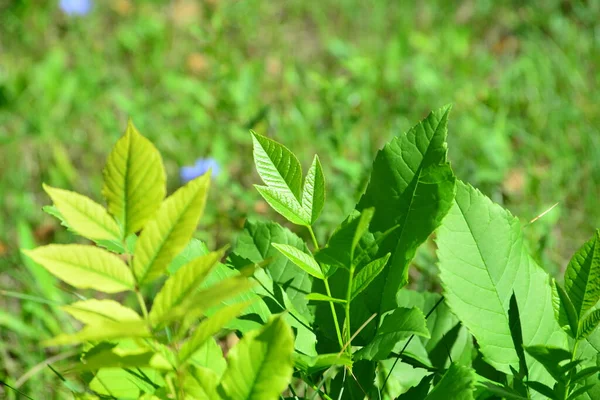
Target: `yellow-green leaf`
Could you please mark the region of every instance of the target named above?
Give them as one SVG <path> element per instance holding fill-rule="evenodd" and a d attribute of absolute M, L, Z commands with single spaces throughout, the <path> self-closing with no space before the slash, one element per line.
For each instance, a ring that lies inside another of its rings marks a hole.
<path fill-rule="evenodd" d="M 245 335 L 241 340 L 228 354 L 228 367 L 222 378 L 218 391 L 223 399 L 232 400 L 276 400 L 291 381 L 293 370 L 292 354 L 294 350 L 294 337 L 291 329 L 281 316 L 273 319 L 259 331 L 253 331 Z"/>
<path fill-rule="evenodd" d="M 62 309 L 81 322 L 87 325 L 100 325 L 106 322 L 131 321 L 141 320 L 140 315 L 130 308 L 124 306 L 116 301 L 108 299 L 96 300 L 98 299 L 91 299 L 82 301 L 61 307 Z"/>
<path fill-rule="evenodd" d="M 211 270 L 219 261 L 223 255 L 223 251 L 218 251 L 194 259 L 184 265 L 171 277 L 167 280 L 162 288 L 155 298 L 150 314 L 150 320 L 154 324 L 167 314 L 174 308 L 180 305 L 188 297 L 192 295 L 206 277 Z"/>
<path fill-rule="evenodd" d="M 103 194 L 107 201 L 109 210 L 123 226 L 124 236 L 139 231 L 154 214 L 161 204 L 166 192 L 166 180 L 164 168 L 160 154 L 150 141 L 140 134 L 131 121 L 129 121 L 125 134 L 116 144 L 108 158 L 106 166 L 103 172 L 104 178 Z"/>
<path fill-rule="evenodd" d="M 184 248 L 191 238 L 197 226 L 205 206 L 208 189 L 210 182 L 210 175 L 206 174 L 193 180 L 165 200 L 157 212 L 153 220 L 146 225 L 135 245 L 133 265 L 133 270 L 138 282 L 142 284 L 150 282 L 161 275 L 176 255 Z"/>
<path fill-rule="evenodd" d="M 221 330 L 225 324 L 241 313 L 251 302 L 243 302 L 241 303 L 237 303 L 219 310 L 217 312 L 200 323 L 188 341 L 183 344 L 179 352 L 179 359 L 181 364 L 185 363 L 208 339 Z"/>
<path fill-rule="evenodd" d="M 100 248 L 92 246 L 73 244 L 69 245 L 50 245 L 23 252 L 53 274 L 67 283 L 77 288 L 84 289 L 90 288 L 107 293 L 114 293 L 133 289 L 135 285 L 133 275 L 125 263 L 116 255 Z"/>
<path fill-rule="evenodd" d="M 75 192 L 51 187 L 44 184 L 43 187 L 64 219 L 67 225 L 77 233 L 82 236 L 92 240 L 120 240 L 121 236 L 121 231 L 118 225 L 103 206 L 95 202 L 89 198 Z"/>
<path fill-rule="evenodd" d="M 245 276 L 241 275 L 236 275 L 221 281 L 203 290 L 196 293 L 192 296 L 186 298 L 179 306 L 172 308 L 170 312 L 162 316 L 162 318 L 155 323 L 166 323 L 180 319 L 192 315 L 200 315 L 211 307 L 218 305 L 224 301 L 250 289 L 255 284 Z"/>
<path fill-rule="evenodd" d="M 150 337 L 151 333 L 145 320 L 137 321 L 125 321 L 113 322 L 107 321 L 99 325 L 87 325 L 81 330 L 74 334 L 62 334 L 42 343 L 45 346 L 50 346 L 69 345 L 93 341 L 113 340 L 116 339 L 140 337 Z"/>

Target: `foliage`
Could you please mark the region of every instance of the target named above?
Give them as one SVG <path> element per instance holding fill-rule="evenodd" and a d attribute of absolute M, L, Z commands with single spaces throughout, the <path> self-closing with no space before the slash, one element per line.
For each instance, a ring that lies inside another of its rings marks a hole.
<path fill-rule="evenodd" d="M 209 252 L 206 246 L 192 237 L 206 205 L 210 174 L 203 174 L 165 198 L 165 173 L 158 150 L 129 123 L 125 134 L 114 146 L 104 171 L 106 208 L 81 194 L 45 186 L 54 204 L 47 211 L 61 220 L 68 229 L 96 244 L 53 244 L 23 251 L 30 260 L 77 290 L 92 289 L 112 296 L 81 299 L 61 308 L 83 327 L 76 332 L 66 331 L 45 342 L 46 346 L 78 345 L 79 359 L 55 371 L 76 398 L 205 399 L 278 399 L 284 392 L 297 398 L 384 399 L 580 399 L 593 398 L 600 388 L 597 342 L 600 292 L 600 230 L 576 252 L 566 270 L 564 289 L 528 253 L 519 221 L 476 189 L 456 178 L 447 159 L 449 105 L 433 112 L 407 132 L 395 137 L 376 154 L 368 186 L 352 211 L 321 246 L 313 230 L 325 208 L 326 179 L 317 155 L 304 179 L 301 164 L 292 151 L 273 140 L 252 132 L 256 169 L 266 186 L 255 186 L 268 203 L 287 220 L 309 231 L 310 244 L 274 221 L 248 221 L 235 247 L 222 265 L 226 249 Z M 408 290 L 409 270 L 418 248 L 435 232 L 443 295 Z M 226 329 L 243 335 L 224 360 L 213 336 Z M 127 304 L 135 297 L 141 314 Z M 149 312 L 144 292 L 152 296 Z M 405 374 L 393 374 L 398 364 Z"/>
<path fill-rule="evenodd" d="M 80 194 L 45 186 L 54 203 L 51 213 L 60 218 L 66 227 L 81 236 L 93 241 L 96 245 L 54 244 L 23 251 L 31 260 L 76 289 L 94 289 L 114 296 L 82 299 L 61 308 L 81 324 L 82 328 L 72 334 L 68 330 L 45 342 L 45 346 L 80 345 L 80 361 L 60 370 L 61 379 L 76 398 L 113 398 L 276 399 L 292 378 L 293 333 L 281 315 L 263 320 L 264 326 L 247 332 L 239 343 L 227 355 L 228 366 L 222 369 L 223 355 L 212 338 L 258 300 L 247 277 L 253 270 L 234 271 L 219 263 L 225 250 L 209 252 L 204 249 L 189 251 L 184 262 L 177 262 L 183 250 L 195 244 L 193 235 L 204 210 L 210 181 L 208 173 L 194 179 L 165 199 L 165 172 L 158 150 L 130 123 L 124 136 L 115 145 L 104 170 L 104 195 L 109 209 Z M 165 277 L 148 310 L 143 291 L 153 288 L 156 280 Z M 139 312 L 127 305 L 131 297 L 137 298 Z"/>

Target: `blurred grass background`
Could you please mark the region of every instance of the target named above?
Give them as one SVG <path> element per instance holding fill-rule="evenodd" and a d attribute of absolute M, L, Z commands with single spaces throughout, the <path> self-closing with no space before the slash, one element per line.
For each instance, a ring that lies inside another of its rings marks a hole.
<path fill-rule="evenodd" d="M 250 185 L 259 181 L 253 171 L 249 128 L 275 138 L 296 152 L 306 168 L 317 151 L 326 169 L 329 199 L 319 232 L 323 238 L 353 206 L 368 177 L 370 164 L 377 149 L 434 109 L 451 102 L 453 106 L 449 130 L 449 155 L 457 175 L 480 189 L 526 222 L 558 202 L 558 207 L 525 229 L 534 256 L 553 274 L 565 266 L 572 253 L 600 226 L 600 2 L 556 0 L 508 1 L 445 0 L 388 2 L 375 0 L 273 1 L 243 0 L 97 1 L 87 16 L 65 15 L 56 1 L 0 0 L 0 291 L 0 379 L 14 385 L 30 368 L 57 353 L 39 349 L 38 341 L 60 331 L 54 306 L 38 302 L 53 292 L 20 257 L 17 248 L 72 239 L 40 208 L 50 201 L 41 189 L 41 183 L 79 191 L 100 201 L 101 170 L 112 145 L 123 132 L 128 118 L 161 150 L 168 171 L 170 192 L 179 186 L 178 169 L 202 157 L 215 157 L 221 167 L 199 235 L 212 246 L 232 242 L 247 215 L 270 213 Z M 52 399 L 53 373 L 45 368 L 20 387 L 24 392 Z M 433 268 L 430 252 L 420 252 L 416 263 L 425 270 Z M 38 297 L 32 301 L 16 301 L 7 291 L 19 291 Z"/>

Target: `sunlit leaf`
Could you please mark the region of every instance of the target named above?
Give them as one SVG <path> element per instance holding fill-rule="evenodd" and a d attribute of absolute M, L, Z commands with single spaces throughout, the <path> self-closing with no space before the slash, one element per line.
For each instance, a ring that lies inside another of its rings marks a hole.
<path fill-rule="evenodd" d="M 77 193 L 61 189 L 51 187 L 44 184 L 43 187 L 51 198 L 55 206 L 71 229 L 81 236 L 94 240 L 121 240 L 121 230 L 117 224 L 104 207 L 87 197 Z"/>
<path fill-rule="evenodd" d="M 335 298 L 319 293 L 310 293 L 305 296 L 306 300 L 315 301 L 324 301 L 338 303 L 345 304 L 347 301 L 344 299 L 339 299 Z"/>
<path fill-rule="evenodd" d="M 72 334 L 62 334 L 42 343 L 45 346 L 71 345 L 92 341 L 102 341 L 126 338 L 145 337 L 150 337 L 151 333 L 146 322 L 142 320 L 136 321 L 124 321 L 112 322 L 108 321 L 104 322 L 100 325 L 88 325 L 76 333 Z"/>
<path fill-rule="evenodd" d="M 302 202 L 302 207 L 310 217 L 310 225 L 314 224 L 319 217 L 324 206 L 325 200 L 325 182 L 322 168 L 318 156 L 315 155 L 313 162 L 306 176 L 303 189 Z"/>
<path fill-rule="evenodd" d="M 292 354 L 294 347 L 294 337 L 291 329 L 284 321 L 282 317 L 275 317 L 259 331 L 254 331 L 246 334 L 236 346 L 229 351 L 228 358 L 228 367 L 223 376 L 218 391 L 222 398 L 230 400 L 276 400 L 291 381 L 293 370 Z"/>
<path fill-rule="evenodd" d="M 113 300 L 107 299 L 98 300 L 96 299 L 88 299 L 90 300 L 79 301 L 66 306 L 60 307 L 76 319 L 85 324 L 101 326 L 104 322 L 129 321 L 134 321 L 141 320 L 140 315 L 135 311 Z"/>
<path fill-rule="evenodd" d="M 56 276 L 74 287 L 85 289 L 89 288 L 108 293 L 113 293 L 133 289 L 135 285 L 134 278 L 126 264 L 116 255 L 96 247 L 72 244 L 73 245 L 50 245 L 23 252 Z"/>
<path fill-rule="evenodd" d="M 145 227 L 136 243 L 133 261 L 133 271 L 139 284 L 151 282 L 162 274 L 173 259 L 187 244 L 191 238 L 197 226 L 204 209 L 210 181 L 210 175 L 206 174 L 193 180 L 178 190 L 163 202 L 153 219 Z"/>
<path fill-rule="evenodd" d="M 223 251 L 209 253 L 208 255 L 195 258 L 177 270 L 175 274 L 168 279 L 154 299 L 152 307 L 149 316 L 153 324 L 161 320 L 164 315 L 169 313 L 174 308 L 180 305 L 190 296 L 192 296 L 211 270 L 219 261 L 223 255 Z"/>
<path fill-rule="evenodd" d="M 244 310 L 249 304 L 247 301 L 242 303 L 238 303 L 231 306 L 225 307 L 219 310 L 214 314 L 204 320 L 196 327 L 194 332 L 190 338 L 181 346 L 179 353 L 179 360 L 180 364 L 187 362 L 190 357 L 211 337 L 222 329 L 225 324 L 234 318 Z"/>
<path fill-rule="evenodd" d="M 272 243 L 272 245 L 297 266 L 302 269 L 309 274 L 320 279 L 324 279 L 324 276 L 319 265 L 311 254 L 306 253 L 293 246 L 282 244 Z"/>
<path fill-rule="evenodd" d="M 104 178 L 103 194 L 107 201 L 109 210 L 123 226 L 124 236 L 138 232 L 154 214 L 161 204 L 166 192 L 166 175 L 160 154 L 151 142 L 140 134 L 130 120 L 124 136 L 118 140 L 108 158 L 107 163 L 103 172 Z"/>
<path fill-rule="evenodd" d="M 600 230 L 598 230 L 593 237 L 578 250 L 569 263 L 565 272 L 565 290 L 572 302 L 580 321 L 586 313 L 600 300 Z"/>
<path fill-rule="evenodd" d="M 527 346 L 541 343 L 562 347 L 567 345 L 567 337 L 558 324 L 553 312 L 550 279 L 547 273 L 534 262 L 527 252 L 519 222 L 509 212 L 494 204 L 480 192 L 465 184 L 459 182 L 455 201 L 437 234 L 437 239 L 440 274 L 447 304 L 474 336 L 487 363 L 503 372 L 511 374 L 511 368 L 519 369 L 519 359 L 510 333 L 509 314 L 510 299 L 514 292 L 520 313 L 523 343 Z M 530 379 L 550 384 L 551 378 L 539 363 L 527 355 L 527 361 Z"/>

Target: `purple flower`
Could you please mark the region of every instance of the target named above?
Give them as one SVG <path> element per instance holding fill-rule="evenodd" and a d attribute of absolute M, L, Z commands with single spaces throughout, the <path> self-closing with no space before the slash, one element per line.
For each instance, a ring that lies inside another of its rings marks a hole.
<path fill-rule="evenodd" d="M 64 12 L 68 15 L 81 16 L 88 14 L 91 10 L 92 6 L 92 0 L 60 0 L 59 5 L 63 12 Z"/>
<path fill-rule="evenodd" d="M 212 158 L 201 158 L 196 160 L 195 164 L 192 166 L 185 166 L 180 169 L 180 177 L 182 182 L 186 183 L 196 178 L 205 174 L 211 168 L 213 176 L 218 175 L 220 168 L 216 160 Z"/>

